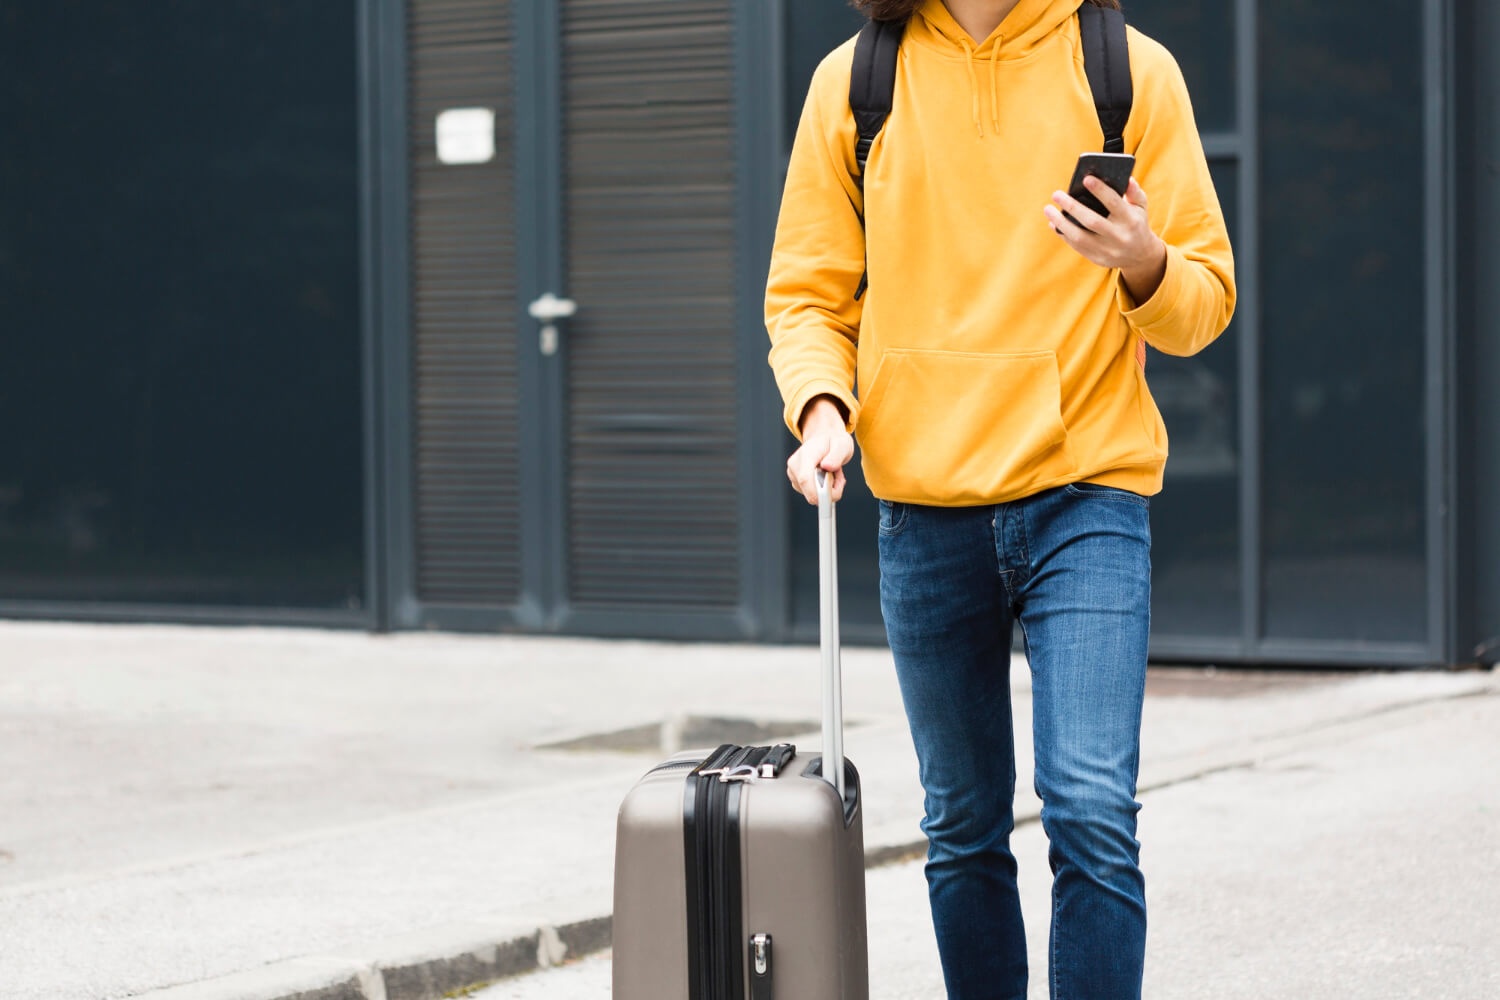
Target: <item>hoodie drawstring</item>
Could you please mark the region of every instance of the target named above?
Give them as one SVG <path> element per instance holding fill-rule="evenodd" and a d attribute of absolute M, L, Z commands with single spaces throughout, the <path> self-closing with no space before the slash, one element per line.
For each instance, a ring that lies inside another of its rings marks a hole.
<path fill-rule="evenodd" d="M 1000 49 L 1000 39 L 996 38 L 992 47 L 991 66 L 992 123 L 996 137 L 1001 136 L 1000 124 L 998 118 L 998 56 Z"/>
<path fill-rule="evenodd" d="M 980 116 L 980 110 L 979 87 L 973 59 L 974 51 L 965 40 L 961 42 L 965 55 L 965 61 L 971 85 L 971 117 L 979 137 L 984 138 L 984 133 Z"/>
<path fill-rule="evenodd" d="M 965 41 L 961 41 L 971 86 L 971 117 L 979 137 L 983 138 L 985 133 L 981 122 L 979 85 L 975 68 L 975 50 Z M 997 137 L 1001 134 L 998 116 L 998 58 L 1000 47 L 998 38 L 992 48 L 990 60 L 992 113 L 991 120 L 994 132 Z"/>

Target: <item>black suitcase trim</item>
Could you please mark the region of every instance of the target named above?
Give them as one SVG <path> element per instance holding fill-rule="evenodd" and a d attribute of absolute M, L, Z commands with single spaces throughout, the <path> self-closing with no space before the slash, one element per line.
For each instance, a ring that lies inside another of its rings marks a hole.
<path fill-rule="evenodd" d="M 773 747 L 741 747 L 724 744 L 688 774 L 684 796 L 685 903 L 687 907 L 689 1000 L 746 1000 L 746 963 L 741 874 L 740 810 L 745 784 L 740 780 L 720 780 L 724 772 L 747 768 L 753 774 L 769 762 L 776 769 L 796 751 L 788 745 Z"/>
<path fill-rule="evenodd" d="M 745 1000 L 738 944 L 742 890 L 740 882 L 739 803 L 742 787 L 739 782 L 721 782 L 717 773 L 702 774 L 732 766 L 744 757 L 744 748 L 724 744 L 687 775 L 684 802 L 685 879 L 688 935 L 689 1000 Z M 725 942 L 736 942 L 726 949 Z"/>

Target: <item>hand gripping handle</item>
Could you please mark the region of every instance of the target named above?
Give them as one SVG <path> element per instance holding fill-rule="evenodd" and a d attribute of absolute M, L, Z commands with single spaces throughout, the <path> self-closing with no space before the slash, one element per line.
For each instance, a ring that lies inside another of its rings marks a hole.
<path fill-rule="evenodd" d="M 835 510 L 827 475 L 820 468 L 816 473 L 818 503 L 822 677 L 823 685 L 822 706 L 823 776 L 832 782 L 842 803 L 845 793 L 842 703 L 837 570 L 837 548 Z"/>

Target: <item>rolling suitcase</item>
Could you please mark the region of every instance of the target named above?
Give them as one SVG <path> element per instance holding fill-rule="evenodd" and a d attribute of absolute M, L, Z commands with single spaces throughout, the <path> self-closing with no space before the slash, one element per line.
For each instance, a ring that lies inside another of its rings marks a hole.
<path fill-rule="evenodd" d="M 769 747 L 723 746 L 679 754 L 652 768 L 626 796 L 618 816 L 615 863 L 612 976 L 614 1000 L 866 1000 L 868 991 L 863 842 L 858 773 L 843 757 L 834 510 L 820 473 L 819 514 L 823 683 L 823 755 L 808 754 L 787 743 Z"/>

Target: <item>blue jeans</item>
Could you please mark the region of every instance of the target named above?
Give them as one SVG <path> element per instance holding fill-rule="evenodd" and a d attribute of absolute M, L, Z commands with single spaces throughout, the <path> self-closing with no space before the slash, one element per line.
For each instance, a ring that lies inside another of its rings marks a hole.
<path fill-rule="evenodd" d="M 1013 622 L 1021 623 L 1032 676 L 1035 776 L 1053 876 L 1049 974 L 1052 1000 L 1133 1000 L 1140 997 L 1147 917 L 1136 833 L 1136 787 L 1149 628 L 1150 542 L 1148 501 L 1135 493 L 1078 483 L 1005 504 L 972 508 L 938 508 L 880 501 L 881 604 L 926 793 L 927 877 L 935 930 L 950 1000 L 1024 1000 L 1027 990 L 1027 953 L 1010 840 L 1016 772 L 1009 674 Z"/>

